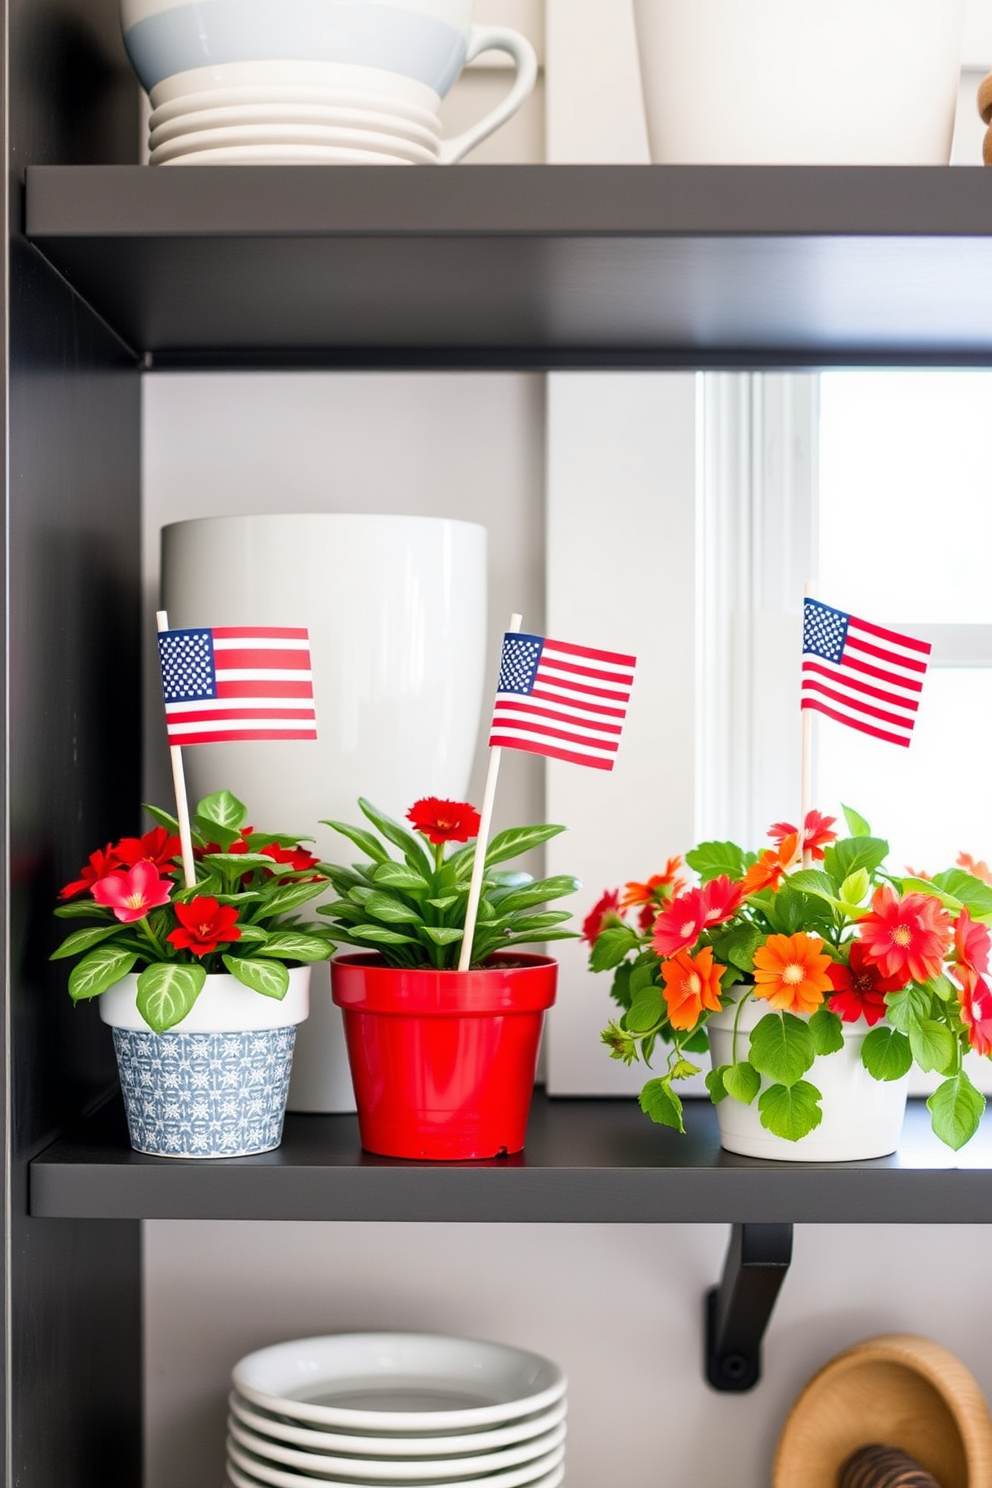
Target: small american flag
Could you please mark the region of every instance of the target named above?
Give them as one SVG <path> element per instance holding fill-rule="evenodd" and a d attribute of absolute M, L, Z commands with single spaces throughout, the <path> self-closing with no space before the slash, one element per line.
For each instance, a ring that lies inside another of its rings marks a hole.
<path fill-rule="evenodd" d="M 818 711 L 850 727 L 892 743 L 907 746 L 914 726 L 931 646 L 927 642 L 878 626 L 808 598 L 804 599 L 804 628 L 801 676 L 801 708 Z"/>
<path fill-rule="evenodd" d="M 158 640 L 169 745 L 180 745 L 249 740 L 316 740 L 311 662 L 307 628 L 224 626 L 159 631 Z"/>
<path fill-rule="evenodd" d="M 515 632 L 505 633 L 489 747 L 504 746 L 608 770 L 613 768 L 633 680 L 635 657 Z"/>

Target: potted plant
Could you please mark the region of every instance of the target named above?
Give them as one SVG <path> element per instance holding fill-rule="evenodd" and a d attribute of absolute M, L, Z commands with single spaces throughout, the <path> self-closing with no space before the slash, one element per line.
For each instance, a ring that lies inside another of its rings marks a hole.
<path fill-rule="evenodd" d="M 430 797 L 417 801 L 407 814 L 412 831 L 360 798 L 357 804 L 375 831 L 332 820 L 324 823 L 353 841 L 368 861 L 349 867 L 323 865 L 339 899 L 316 910 L 330 921 L 323 933 L 348 950 L 331 961 L 332 997 L 342 1009 L 363 1147 L 387 1156 L 440 1159 L 490 1158 L 523 1148 L 544 1014 L 556 994 L 557 964 L 552 958 L 520 951 L 520 946 L 574 935 L 562 928 L 570 913 L 544 906 L 580 887 L 576 879 L 563 875 L 536 880 L 529 873 L 499 867 L 565 830 L 550 824 L 512 828 L 495 835 L 485 851 L 484 875 L 469 969 L 457 970 L 480 818 L 472 805 Z"/>
<path fill-rule="evenodd" d="M 78 959 L 68 978 L 69 995 L 77 1003 L 99 997 L 101 1018 L 112 1027 L 132 1146 L 137 1150 L 164 1156 L 204 1157 L 245 1155 L 279 1146 L 297 1025 L 307 1017 L 309 965 L 331 955 L 326 939 L 297 926 L 296 909 L 328 890 L 319 861 L 295 837 L 258 831 L 248 824 L 246 807 L 227 791 L 201 799 L 190 819 L 197 881 L 185 887 L 176 819 L 155 807 L 146 808 L 156 823 L 152 830 L 93 852 L 77 878 L 62 889 L 55 916 L 92 922 L 71 931 L 51 959 Z"/>
<path fill-rule="evenodd" d="M 729 842 L 703 842 L 684 855 L 699 882 L 689 888 L 680 876 L 681 859 L 670 860 L 663 875 L 605 894 L 584 921 L 592 970 L 613 972 L 611 995 L 624 1011 L 601 1035 L 615 1059 L 650 1062 L 659 1043 L 668 1046 L 666 1070 L 644 1084 L 640 1106 L 656 1122 L 685 1130 L 676 1082 L 698 1072 L 697 1057 L 709 1049 L 712 1064 L 705 1083 L 718 1112 L 722 1146 L 745 1155 L 804 1160 L 843 1160 L 884 1155 L 897 1146 L 912 1063 L 941 1077 L 928 1103 L 936 1136 L 956 1150 L 974 1136 L 985 1104 L 962 1065 L 965 1053 L 992 1054 L 992 991 L 988 978 L 992 889 L 961 863 L 932 877 L 886 868 L 888 847 L 856 812 L 844 808 L 849 836 L 837 838 L 833 819 L 810 811 L 802 833 L 784 822 L 769 829 L 775 844 L 755 854 Z"/>

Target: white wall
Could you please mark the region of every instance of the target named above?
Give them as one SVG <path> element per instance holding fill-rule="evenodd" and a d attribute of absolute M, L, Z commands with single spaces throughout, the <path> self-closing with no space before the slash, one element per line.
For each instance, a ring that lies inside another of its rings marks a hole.
<path fill-rule="evenodd" d="M 230 1368 L 242 1354 L 268 1343 L 312 1333 L 380 1327 L 447 1331 L 505 1340 L 552 1355 L 570 1375 L 568 1488 L 718 1487 L 764 1488 L 777 1435 L 802 1381 L 840 1348 L 879 1331 L 902 1328 L 926 1333 L 956 1351 L 992 1393 L 992 1362 L 982 1280 L 992 1237 L 983 1227 L 805 1227 L 796 1234 L 795 1259 L 766 1338 L 764 1379 L 754 1393 L 716 1396 L 702 1381 L 700 1329 L 702 1293 L 719 1275 L 727 1234 L 725 1226 L 349 1225 L 148 1222 L 145 1226 L 146 1292 L 147 1488 L 219 1488 L 223 1471 L 224 1405 Z M 492 540 L 491 623 L 495 635 L 509 610 L 522 608 L 535 625 L 544 618 L 543 385 L 536 376 L 252 375 L 238 376 L 152 375 L 145 386 L 146 577 L 149 613 L 154 607 L 158 525 L 171 519 L 239 510 L 414 510 L 486 520 Z M 587 58 L 549 89 L 548 152 L 555 159 L 644 159 L 638 99 L 630 90 L 629 12 L 625 0 L 549 0 L 549 39 L 573 47 L 586 25 Z M 539 763 L 519 755 L 501 782 L 501 806 L 510 820 L 537 820 L 544 808 Z M 542 129 L 533 123 L 493 140 L 487 157 L 540 158 Z M 653 788 L 677 815 L 685 781 L 641 778 L 628 811 L 641 814 Z M 641 541 L 636 517 L 623 516 L 610 489 L 601 515 L 612 542 L 626 520 L 634 543 Z M 555 619 L 568 624 L 585 618 L 581 593 L 555 590 Z M 167 800 L 161 743 L 149 749 L 149 792 Z M 619 112 L 599 84 L 605 71 L 627 89 Z M 654 602 L 658 633 L 666 626 L 666 589 L 660 572 Z M 530 0 L 516 0 L 525 19 L 541 16 Z M 149 704 L 149 739 L 155 738 L 158 704 Z M 591 524 L 584 533 L 592 552 L 601 535 Z"/>

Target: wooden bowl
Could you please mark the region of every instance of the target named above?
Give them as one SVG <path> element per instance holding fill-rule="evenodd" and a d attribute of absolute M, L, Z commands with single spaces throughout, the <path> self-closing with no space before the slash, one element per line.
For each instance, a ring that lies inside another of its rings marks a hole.
<path fill-rule="evenodd" d="M 864 1341 L 835 1357 L 810 1380 L 792 1407 L 778 1444 L 771 1488 L 836 1488 L 839 1469 L 854 1450 L 873 1442 L 900 1449 L 929 1471 L 944 1488 L 992 1488 L 992 1422 L 985 1399 L 974 1377 L 950 1351 L 930 1340 L 910 1334 L 887 1334 Z"/>

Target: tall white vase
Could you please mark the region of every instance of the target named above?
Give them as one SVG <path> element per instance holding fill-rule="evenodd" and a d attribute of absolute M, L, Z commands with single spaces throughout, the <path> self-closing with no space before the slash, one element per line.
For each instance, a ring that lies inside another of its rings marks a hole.
<path fill-rule="evenodd" d="M 227 787 L 248 805 L 255 826 L 316 837 L 315 851 L 330 861 L 351 862 L 357 851 L 341 836 L 318 824 L 324 818 L 359 822 L 358 795 L 398 818 L 422 795 L 466 799 L 478 733 L 486 655 L 486 530 L 477 524 L 440 518 L 329 513 L 209 517 L 172 524 L 162 529 L 162 603 L 172 627 L 235 624 L 301 624 L 309 627 L 318 735 L 317 741 L 211 743 L 183 751 L 190 800 Z M 312 968 L 310 1017 L 299 1033 L 287 1109 L 319 1113 L 355 1109 L 340 1013 L 331 1003 L 327 963 Z"/>

